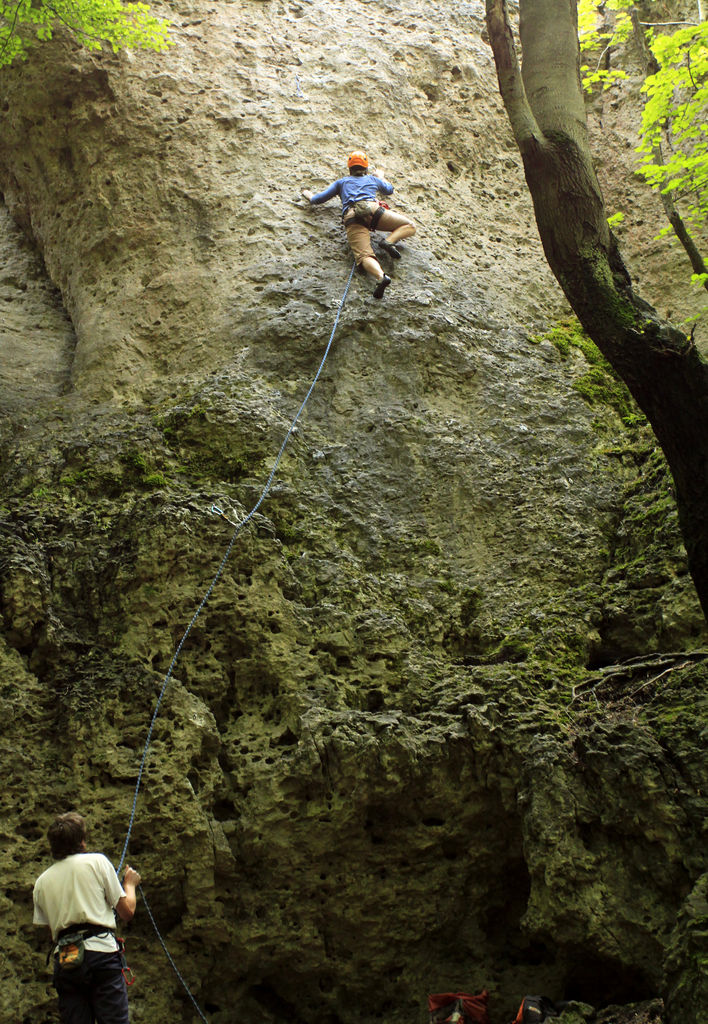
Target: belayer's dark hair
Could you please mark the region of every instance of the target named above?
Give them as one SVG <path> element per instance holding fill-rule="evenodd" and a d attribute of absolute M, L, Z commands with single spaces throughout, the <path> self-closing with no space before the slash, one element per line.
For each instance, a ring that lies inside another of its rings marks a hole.
<path fill-rule="evenodd" d="M 367 173 L 367 169 L 362 166 L 358 165 L 353 165 L 350 169 L 350 176 L 363 176 Z"/>
<path fill-rule="evenodd" d="M 55 860 L 61 860 L 73 854 L 80 852 L 82 844 L 86 837 L 86 826 L 84 818 L 76 812 L 69 812 L 56 817 L 50 826 L 47 833 L 52 855 Z"/>

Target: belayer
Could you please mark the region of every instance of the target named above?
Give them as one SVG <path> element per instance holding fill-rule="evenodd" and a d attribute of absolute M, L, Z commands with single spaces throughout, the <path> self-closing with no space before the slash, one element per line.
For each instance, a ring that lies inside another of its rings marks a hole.
<path fill-rule="evenodd" d="M 87 852 L 85 820 L 78 813 L 70 812 L 56 817 L 47 832 L 54 863 L 38 877 L 34 887 L 34 924 L 48 926 L 52 936 L 54 956 L 53 982 L 58 994 L 60 1019 L 63 1024 L 129 1024 L 126 966 L 115 932 L 114 910 L 123 921 L 132 920 L 136 906 L 136 887 L 141 881 L 141 875 L 130 866 L 126 869 L 122 887 L 111 863 L 103 854 Z"/>
<path fill-rule="evenodd" d="M 305 189 L 301 194 L 312 204 L 324 203 L 338 194 L 342 204 L 342 220 L 356 263 L 377 281 L 373 296 L 378 299 L 382 298 L 385 290 L 391 282 L 391 278 L 384 273 L 372 249 L 370 234 L 374 230 L 391 231 L 387 238 L 379 242 L 380 248 L 395 260 L 401 257 L 395 243 L 416 233 L 416 227 L 409 218 L 380 204 L 377 198 L 379 192 L 386 196 L 393 194 L 394 187 L 381 176 L 368 172 L 369 162 L 366 152 L 356 151 L 350 154 L 348 160 L 349 175 L 339 179 L 317 194 Z"/>

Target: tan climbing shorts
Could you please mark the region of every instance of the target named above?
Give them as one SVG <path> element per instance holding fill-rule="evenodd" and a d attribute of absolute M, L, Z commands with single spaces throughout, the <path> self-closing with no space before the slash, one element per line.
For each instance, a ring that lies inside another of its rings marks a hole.
<path fill-rule="evenodd" d="M 349 243 L 358 267 L 364 258 L 369 257 L 377 260 L 371 245 L 371 233 L 369 228 L 355 220 L 356 212 L 351 209 L 343 220 Z M 375 231 L 392 231 L 405 224 L 413 224 L 409 217 L 392 210 L 384 209 L 379 219 Z M 378 203 L 372 201 L 370 205 L 372 215 L 378 207 Z"/>
<path fill-rule="evenodd" d="M 348 218 L 344 223 L 345 228 L 350 247 L 354 256 L 357 266 L 360 266 L 363 260 L 368 257 L 375 259 L 375 255 L 371 245 L 371 234 L 369 228 L 360 223 L 356 222 L 353 218 Z"/>

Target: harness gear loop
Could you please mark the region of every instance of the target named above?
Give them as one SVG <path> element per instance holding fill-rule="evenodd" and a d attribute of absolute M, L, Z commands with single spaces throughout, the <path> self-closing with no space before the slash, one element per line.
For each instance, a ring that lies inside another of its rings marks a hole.
<path fill-rule="evenodd" d="M 135 983 L 135 975 L 131 967 L 128 965 L 125 952 L 125 939 L 120 936 L 116 936 L 116 940 L 118 944 L 118 950 L 121 962 L 121 970 L 126 986 L 129 987 Z"/>

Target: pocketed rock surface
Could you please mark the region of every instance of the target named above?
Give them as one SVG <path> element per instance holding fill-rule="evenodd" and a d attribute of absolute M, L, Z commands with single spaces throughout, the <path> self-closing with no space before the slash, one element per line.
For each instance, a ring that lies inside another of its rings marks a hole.
<path fill-rule="evenodd" d="M 480 4 L 208 2 L 170 4 L 175 44 L 167 54 L 86 55 L 61 37 L 0 77 L 0 252 L 0 351 L 0 680 L 3 820 L 0 1021 L 44 1024 L 56 1013 L 42 938 L 31 925 L 32 881 L 48 864 L 45 831 L 54 812 L 76 807 L 88 815 L 91 845 L 120 861 L 147 735 L 151 735 L 128 848 L 161 935 L 207 1020 L 214 1023 L 425 1021 L 428 992 L 489 990 L 492 1024 L 507 1024 L 527 991 L 573 1000 L 577 1019 L 627 1024 L 700 1022 L 690 996 L 704 895 L 706 628 L 689 579 L 666 469 L 647 428 L 583 386 L 589 368 L 576 348 L 565 357 L 544 333 L 568 312 L 543 259 L 517 157 L 497 93 Z M 347 151 L 364 146 L 397 187 L 391 202 L 415 219 L 419 233 L 405 244 L 384 301 L 372 300 L 370 283 L 352 269 L 335 204 L 310 209 L 299 193 L 339 177 Z M 127 932 L 134 1022 L 201 1019 L 161 950 L 143 901 Z M 664 304 L 667 251 L 637 246 L 625 255 L 641 269 L 645 297 Z M 275 459 L 322 361 L 338 312 L 339 321 L 325 364 L 271 479 Z M 672 303 L 690 306 L 689 286 L 671 264 Z M 160 699 L 176 648 L 193 623 Z"/>

